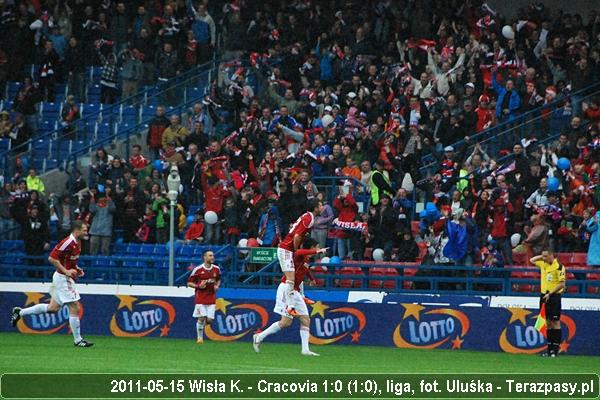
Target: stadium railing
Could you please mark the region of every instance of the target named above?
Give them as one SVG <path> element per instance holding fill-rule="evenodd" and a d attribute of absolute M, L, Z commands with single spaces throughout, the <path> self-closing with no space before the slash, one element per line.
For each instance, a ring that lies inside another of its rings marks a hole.
<path fill-rule="evenodd" d="M 530 138 L 535 137 L 540 143 L 558 134 L 568 125 L 573 116 L 571 103 L 565 101 L 577 97 L 581 98 L 578 102 L 584 102 L 600 94 L 600 81 L 565 97 L 561 97 L 551 103 L 522 114 L 510 121 L 504 122 L 478 133 L 469 136 L 469 141 L 464 151 L 467 155 L 472 152 L 475 144 L 480 143 L 481 147 L 492 158 L 497 158 L 499 151 L 506 149 L 512 152 L 512 146 L 523 138 Z M 422 157 L 422 158 L 421 177 L 425 178 L 434 174 L 440 165 L 431 153 Z M 456 148 L 462 148 L 465 144 L 465 140 L 461 140 L 451 145 Z"/>
<path fill-rule="evenodd" d="M 529 267 L 482 268 L 477 266 L 432 266 L 413 263 L 379 262 L 357 262 L 327 263 L 315 262 L 311 264 L 317 285 L 312 290 L 351 290 L 414 293 L 443 293 L 447 294 L 539 296 L 540 270 Z M 87 273 L 77 282 L 84 283 L 143 285 L 166 285 L 168 278 L 168 258 L 165 251 L 161 254 L 147 254 L 108 256 L 81 256 L 79 264 Z M 264 264 L 252 264 L 249 259 L 250 248 L 233 248 L 229 246 L 198 246 L 207 249 L 215 251 L 215 263 L 221 267 L 223 275 L 222 287 L 275 289 L 282 276 L 277 260 Z M 47 263 L 47 256 L 29 256 L 21 254 L 11 258 L 3 257 L 0 263 L 0 281 L 23 281 L 50 282 L 55 269 Z M 600 298 L 600 272 L 596 269 L 582 266 L 567 267 L 567 287 L 565 297 L 579 297 Z M 193 267 L 201 262 L 199 255 L 177 256 L 175 261 L 176 285 L 184 286 Z"/>
<path fill-rule="evenodd" d="M 41 135 L 37 135 L 23 144 L 0 153 L 0 168 L 11 174 L 14 166 L 14 159 L 18 156 L 26 159 L 30 166 L 34 167 L 34 160 L 45 160 L 37 166 L 40 174 L 59 167 L 65 167 L 66 158 L 74 151 L 78 151 L 90 143 L 107 143 L 106 138 L 118 128 L 123 128 L 127 130 L 141 121 L 144 114 L 144 106 L 156 106 L 160 100 L 168 108 L 170 102 L 174 105 L 180 105 L 187 102 L 189 98 L 200 99 L 199 91 L 205 94 L 199 86 L 207 87 L 213 77 L 217 60 L 213 60 L 193 68 L 165 82 L 160 82 L 155 86 L 146 88 L 135 95 L 112 104 L 97 104 L 93 107 L 88 104 L 81 104 L 82 117 L 67 126 L 63 126 Z M 85 108 L 93 108 L 91 112 L 87 113 Z"/>

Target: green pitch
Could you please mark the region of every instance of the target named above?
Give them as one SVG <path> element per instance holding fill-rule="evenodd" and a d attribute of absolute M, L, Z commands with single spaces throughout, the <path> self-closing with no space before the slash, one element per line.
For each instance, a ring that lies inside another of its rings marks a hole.
<path fill-rule="evenodd" d="M 95 343 L 94 348 L 73 348 L 71 336 L 63 335 L 27 335 L 14 333 L 1 333 L 0 338 L 0 372 L 129 372 L 150 373 L 154 372 L 183 373 L 213 372 L 217 373 L 252 372 L 262 373 L 331 372 L 386 372 L 390 373 L 431 372 L 519 372 L 600 373 L 600 357 L 566 355 L 555 359 L 548 359 L 537 356 L 459 350 L 416 350 L 363 346 L 334 345 L 330 346 L 312 346 L 313 350 L 320 353 L 322 357 L 305 357 L 300 355 L 300 345 L 282 344 L 265 342 L 259 354 L 254 353 L 250 342 L 217 343 L 208 341 L 199 346 L 194 340 L 147 338 L 85 337 Z"/>

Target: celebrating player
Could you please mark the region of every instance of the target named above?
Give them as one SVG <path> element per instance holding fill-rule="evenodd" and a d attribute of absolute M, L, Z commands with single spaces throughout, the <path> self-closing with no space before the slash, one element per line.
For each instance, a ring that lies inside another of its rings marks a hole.
<path fill-rule="evenodd" d="M 84 277 L 84 271 L 76 265 L 81 251 L 81 246 L 80 242 L 81 238 L 87 235 L 87 225 L 81 221 L 74 221 L 72 233 L 56 245 L 50 254 L 48 259 L 50 263 L 54 265 L 56 270 L 53 275 L 52 284 L 50 288 L 51 300 L 49 304 L 45 303 L 36 305 L 23 309 L 16 307 L 13 308 L 11 322 L 14 327 L 22 316 L 33 315 L 48 313 L 56 313 L 62 305 L 67 305 L 69 312 L 69 323 L 74 339 L 74 345 L 77 347 L 90 347 L 94 345 L 81 337 L 80 330 L 80 321 L 79 316 L 80 306 L 79 302 L 80 298 L 75 282 L 76 277 Z"/>
<path fill-rule="evenodd" d="M 193 317 L 197 319 L 196 327 L 197 331 L 197 343 L 202 345 L 203 341 L 204 328 L 206 324 L 211 324 L 214 318 L 216 298 L 216 292 L 220 286 L 221 276 L 220 268 L 214 264 L 214 253 L 211 251 L 206 251 L 203 257 L 204 263 L 194 268 L 188 280 L 187 286 L 195 289 L 195 305 Z"/>
<path fill-rule="evenodd" d="M 285 292 L 287 287 L 287 275 L 284 275 L 277 291 L 276 304 L 273 311 L 281 316 L 281 320 L 272 324 L 264 331 L 253 336 L 253 346 L 255 351 L 259 353 L 261 344 L 266 337 L 290 326 L 295 316 L 299 318 L 300 322 L 300 333 L 302 349 L 300 354 L 311 356 L 318 356 L 319 354 L 311 351 L 309 347 L 309 339 L 310 319 L 306 305 L 309 300 L 304 298 L 303 293 L 303 282 L 305 277 L 308 277 L 313 284 L 314 280 L 306 263 L 311 256 L 320 253 L 325 253 L 327 249 L 318 249 L 318 245 L 316 241 L 309 237 L 305 242 L 302 249 L 295 251 L 294 256 L 294 290 L 303 295 L 299 296 L 303 299 L 298 303 L 295 297 L 292 299 L 297 302 L 291 304 L 287 303 L 290 298 Z M 289 313 L 290 305 L 295 310 L 296 316 Z"/>
<path fill-rule="evenodd" d="M 314 223 L 315 217 L 320 215 L 323 207 L 321 202 L 315 198 L 308 201 L 308 211 L 301 215 L 291 226 L 288 234 L 280 244 L 277 250 L 277 255 L 282 271 L 286 278 L 286 285 L 284 289 L 284 295 L 289 298 L 286 302 L 289 307 L 287 311 L 290 315 L 295 316 L 299 315 L 293 307 L 294 304 L 299 304 L 303 302 L 303 298 L 294 288 L 294 252 L 301 248 L 303 242 L 305 237 L 310 231 Z"/>

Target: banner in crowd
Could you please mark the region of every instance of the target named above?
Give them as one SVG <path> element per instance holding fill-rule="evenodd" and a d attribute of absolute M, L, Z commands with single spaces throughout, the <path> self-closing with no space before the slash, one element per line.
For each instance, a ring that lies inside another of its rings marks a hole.
<path fill-rule="evenodd" d="M 311 343 L 318 345 L 334 344 L 391 346 L 415 349 L 437 349 L 500 351 L 512 353 L 535 354 L 545 350 L 545 339 L 534 327 L 538 313 L 537 298 L 509 297 L 447 296 L 388 294 L 381 292 L 336 292 L 314 291 L 306 294 L 316 301 L 309 309 L 311 320 Z M 95 289 L 82 290 L 82 331 L 87 334 L 133 337 L 196 338 L 195 322 L 192 317 L 193 305 L 192 290 L 183 288 L 154 288 L 119 290 L 110 285 L 92 285 Z M 218 341 L 250 341 L 254 332 L 264 329 L 281 318 L 273 312 L 275 290 L 243 290 L 221 289 L 217 298 L 215 320 L 206 330 L 207 339 Z M 562 312 L 563 337 L 560 347 L 561 351 L 569 354 L 600 355 L 600 350 L 597 345 L 598 299 L 568 299 L 573 301 Z M 10 327 L 9 318 L 0 318 L 0 331 L 45 334 L 68 333 L 68 310 L 65 306 L 57 313 L 23 317 L 16 328 Z M 13 306 L 26 307 L 48 301 L 47 286 L 33 283 L 30 291 L 27 283 L 5 291 L 6 284 L 0 284 L 0 310 L 10 310 Z M 298 343 L 298 324 L 268 339 L 271 341 Z"/>

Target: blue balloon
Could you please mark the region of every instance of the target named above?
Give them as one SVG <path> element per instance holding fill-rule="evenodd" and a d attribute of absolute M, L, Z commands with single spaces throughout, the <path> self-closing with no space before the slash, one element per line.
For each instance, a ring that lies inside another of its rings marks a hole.
<path fill-rule="evenodd" d="M 548 190 L 552 192 L 556 191 L 559 189 L 560 183 L 559 179 L 558 179 L 555 177 L 549 177 L 547 181 Z"/>
<path fill-rule="evenodd" d="M 570 167 L 570 160 L 564 157 L 558 159 L 557 166 L 560 170 L 568 170 Z"/>
<path fill-rule="evenodd" d="M 97 187 L 98 192 L 100 193 L 104 193 L 105 191 L 105 186 L 101 184 L 98 184 Z"/>
<path fill-rule="evenodd" d="M 429 213 L 433 213 L 433 212 L 438 210 L 436 206 L 433 202 L 430 202 L 426 203 L 426 208 L 425 208 Z"/>
<path fill-rule="evenodd" d="M 163 168 L 163 166 L 161 160 L 157 160 L 159 159 L 155 160 L 153 164 L 154 168 L 160 172 L 162 172 Z"/>
<path fill-rule="evenodd" d="M 427 210 L 423 209 L 425 210 L 421 210 L 419 214 L 419 217 L 422 218 L 426 218 L 427 216 Z"/>
<path fill-rule="evenodd" d="M 195 216 L 193 215 L 189 215 L 189 217 L 188 215 L 186 219 L 187 225 L 188 225 L 192 224 L 195 218 Z"/>
<path fill-rule="evenodd" d="M 342 262 L 342 261 L 339 256 L 332 256 L 330 259 L 330 263 L 333 264 L 338 264 Z"/>

